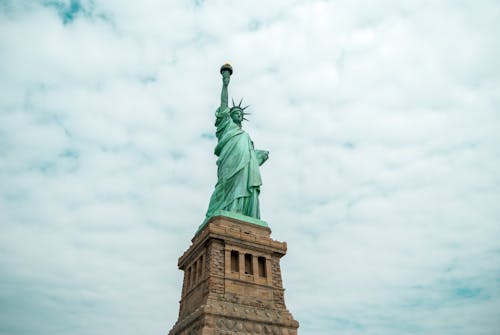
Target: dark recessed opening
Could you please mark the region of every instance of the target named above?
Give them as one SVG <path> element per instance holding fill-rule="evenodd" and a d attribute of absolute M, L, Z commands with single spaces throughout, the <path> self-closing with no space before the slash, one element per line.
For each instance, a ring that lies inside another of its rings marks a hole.
<path fill-rule="evenodd" d="M 253 275 L 253 272 L 252 255 L 250 254 L 245 254 L 245 274 Z"/>
<path fill-rule="evenodd" d="M 231 265 L 230 265 L 232 273 L 233 272 L 239 272 L 239 255 L 238 251 L 233 251 L 235 250 L 231 251 Z"/>
<path fill-rule="evenodd" d="M 267 277 L 266 266 L 266 258 L 264 257 L 258 257 L 258 272 L 260 277 Z"/>

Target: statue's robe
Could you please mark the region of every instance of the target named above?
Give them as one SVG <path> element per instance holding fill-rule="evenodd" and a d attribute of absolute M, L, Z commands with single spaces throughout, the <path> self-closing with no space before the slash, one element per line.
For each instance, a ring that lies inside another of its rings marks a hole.
<path fill-rule="evenodd" d="M 207 213 L 207 217 L 211 216 L 218 210 L 225 210 L 238 213 L 257 218 L 260 218 L 259 202 L 258 198 L 262 182 L 259 170 L 259 163 L 262 164 L 263 160 L 258 158 L 252 142 L 248 134 L 235 123 L 230 116 L 230 110 L 227 106 L 226 108 L 219 108 L 216 113 L 216 135 L 218 143 L 214 151 L 215 155 L 218 156 L 217 163 L 218 170 L 217 171 L 218 180 L 211 198 Z"/>

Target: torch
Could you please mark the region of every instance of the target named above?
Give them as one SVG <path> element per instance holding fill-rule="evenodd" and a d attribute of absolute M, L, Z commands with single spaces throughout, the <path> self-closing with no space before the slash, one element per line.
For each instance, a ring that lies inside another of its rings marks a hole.
<path fill-rule="evenodd" d="M 231 76 L 233 72 L 233 68 L 232 67 L 229 63 L 225 63 L 225 64 L 221 66 L 220 71 L 220 72 L 223 76 L 223 78 L 226 74 L 224 73 L 228 73 L 228 75 L 229 76 Z"/>

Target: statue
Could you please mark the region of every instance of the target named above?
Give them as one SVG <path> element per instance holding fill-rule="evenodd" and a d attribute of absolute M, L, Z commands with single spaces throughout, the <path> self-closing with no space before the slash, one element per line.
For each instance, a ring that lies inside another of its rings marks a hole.
<path fill-rule="evenodd" d="M 221 68 L 222 82 L 221 103 L 215 114 L 216 135 L 218 142 L 213 153 L 217 156 L 217 183 L 211 197 L 206 216 L 208 218 L 214 215 L 216 211 L 223 210 L 260 219 L 259 199 L 260 187 L 262 183 L 259 168 L 268 158 L 269 152 L 262 150 L 255 150 L 253 143 L 249 136 L 242 128 L 242 122 L 247 114 L 245 110 L 248 106 L 242 107 L 241 102 L 237 105 L 233 104 L 232 108 L 228 108 L 228 87 L 233 70 L 229 64 L 224 64 Z"/>

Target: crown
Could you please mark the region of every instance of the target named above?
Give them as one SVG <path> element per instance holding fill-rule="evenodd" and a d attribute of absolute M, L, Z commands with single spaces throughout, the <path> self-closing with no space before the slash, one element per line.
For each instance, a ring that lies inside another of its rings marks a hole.
<path fill-rule="evenodd" d="M 230 113 L 232 113 L 238 110 L 242 111 L 243 115 L 248 115 L 252 114 L 250 113 L 245 112 L 245 108 L 246 110 L 250 105 L 245 106 L 247 107 L 241 107 L 241 104 L 243 100 L 243 98 L 242 98 L 237 106 L 236 104 L 235 106 L 234 99 L 232 99 L 232 103 L 233 105 L 230 110 Z M 243 116 L 243 120 L 250 121 L 244 117 Z"/>

